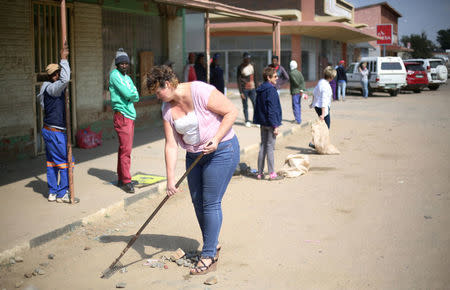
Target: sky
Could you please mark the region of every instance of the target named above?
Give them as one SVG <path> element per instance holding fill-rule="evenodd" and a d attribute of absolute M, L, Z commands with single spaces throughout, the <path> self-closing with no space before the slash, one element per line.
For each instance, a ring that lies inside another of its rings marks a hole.
<path fill-rule="evenodd" d="M 437 32 L 442 29 L 450 29 L 450 0 L 347 0 L 347 2 L 353 4 L 355 8 L 368 5 L 384 2 L 386 2 L 403 16 L 398 19 L 398 26 L 399 41 L 403 35 L 419 34 L 423 31 L 425 31 L 427 38 L 437 44 Z"/>

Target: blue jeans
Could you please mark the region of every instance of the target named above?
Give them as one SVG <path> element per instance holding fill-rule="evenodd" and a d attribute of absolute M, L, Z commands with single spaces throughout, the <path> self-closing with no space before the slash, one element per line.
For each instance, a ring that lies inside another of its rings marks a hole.
<path fill-rule="evenodd" d="M 292 95 L 292 105 L 294 117 L 295 117 L 295 121 L 299 124 L 301 124 L 302 120 L 301 119 L 301 94 L 294 94 L 296 95 Z"/>
<path fill-rule="evenodd" d="M 56 194 L 58 198 L 62 198 L 65 194 L 68 189 L 68 174 L 67 151 L 67 138 L 65 133 L 61 132 L 56 132 L 48 130 L 44 128 L 41 131 L 46 147 L 47 175 L 47 181 L 50 194 Z M 58 181 L 58 174 L 59 176 L 59 184 Z M 72 156 L 72 162 L 74 160 Z"/>
<path fill-rule="evenodd" d="M 361 80 L 362 89 L 363 97 L 366 98 L 368 97 L 368 80 Z"/>
<path fill-rule="evenodd" d="M 202 257 L 215 257 L 217 244 L 222 222 L 222 213 L 221 202 L 229 182 L 240 160 L 240 150 L 238 140 L 236 136 L 231 139 L 220 143 L 216 151 L 203 157 L 191 171 L 188 175 L 187 179 L 192 200 L 199 225 L 201 229 L 203 240 Z M 189 167 L 200 153 L 193 153 L 187 152 L 186 157 L 186 168 Z"/>
<path fill-rule="evenodd" d="M 324 117 L 324 120 L 328 128 L 329 130 L 330 128 L 330 117 L 331 111 L 330 113 L 330 108 L 328 108 L 328 115 Z M 316 107 L 314 107 L 315 110 L 319 117 L 321 116 L 322 112 L 322 108 Z"/>
<path fill-rule="evenodd" d="M 338 90 L 337 96 L 338 94 L 338 100 L 341 100 L 341 96 L 343 101 L 344 100 L 345 100 L 346 85 L 346 81 L 340 80 L 338 82 L 338 87 L 337 92 Z"/>
<path fill-rule="evenodd" d="M 251 102 L 254 110 L 255 106 L 256 94 L 256 90 L 255 89 L 249 90 L 245 90 L 245 89 L 241 92 L 243 92 L 245 98 L 243 100 L 242 98 L 243 109 L 245 120 L 245 122 L 249 122 L 248 113 L 248 100 L 249 98 Z M 252 120 L 253 122 L 253 117 Z"/>

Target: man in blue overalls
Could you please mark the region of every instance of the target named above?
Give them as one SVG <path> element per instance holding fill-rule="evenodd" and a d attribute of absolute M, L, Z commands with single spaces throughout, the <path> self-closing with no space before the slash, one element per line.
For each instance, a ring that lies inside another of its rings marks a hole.
<path fill-rule="evenodd" d="M 61 60 L 60 65 L 54 64 L 50 64 L 45 68 L 49 78 L 49 81 L 44 82 L 38 96 L 40 103 L 44 110 L 44 125 L 42 129 L 42 134 L 46 147 L 47 171 L 47 181 L 49 190 L 48 201 L 53 202 L 53 201 L 70 203 L 70 194 L 68 188 L 68 178 L 67 147 L 66 124 L 65 101 L 65 92 L 70 80 L 70 67 L 67 59 L 69 51 L 66 44 L 60 53 Z M 59 184 L 58 181 L 58 173 L 59 175 Z"/>

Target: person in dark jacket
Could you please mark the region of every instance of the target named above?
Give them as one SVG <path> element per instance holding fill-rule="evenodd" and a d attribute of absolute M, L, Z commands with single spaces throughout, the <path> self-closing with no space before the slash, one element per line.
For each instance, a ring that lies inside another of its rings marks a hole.
<path fill-rule="evenodd" d="M 60 53 L 60 65 L 56 64 L 50 64 L 45 68 L 50 81 L 44 82 L 38 95 L 40 103 L 44 110 L 44 125 L 41 132 L 46 146 L 47 174 L 47 181 L 49 190 L 48 201 L 52 201 L 70 203 L 68 173 L 68 166 L 73 166 L 73 159 L 71 164 L 68 164 L 67 151 L 66 119 L 65 104 L 65 92 L 70 80 L 70 69 L 68 59 L 69 50 L 66 44 Z"/>
<path fill-rule="evenodd" d="M 198 81 L 207 82 L 207 75 L 205 61 L 205 56 L 203 53 L 199 53 L 197 56 L 194 67 L 196 75 Z"/>
<path fill-rule="evenodd" d="M 264 164 L 267 155 L 267 159 L 269 174 L 269 180 L 277 180 L 283 177 L 278 176 L 274 169 L 274 150 L 276 137 L 279 133 L 279 126 L 281 126 L 282 114 L 281 106 L 278 93 L 275 86 L 278 76 L 275 68 L 271 67 L 264 68 L 263 78 L 265 81 L 257 88 L 256 93 L 257 92 L 254 116 L 254 123 L 260 125 L 261 140 L 258 158 L 258 168 L 257 179 L 264 179 Z"/>
<path fill-rule="evenodd" d="M 219 53 L 215 53 L 212 59 L 212 61 L 210 65 L 210 81 L 211 85 L 215 86 L 217 90 L 219 90 L 223 95 L 224 93 L 224 74 L 223 70 L 219 65 L 219 59 L 220 55 Z"/>
<path fill-rule="evenodd" d="M 339 63 L 339 65 L 336 70 L 337 72 L 337 83 L 338 87 L 337 88 L 337 92 L 338 100 L 340 100 L 345 101 L 346 85 L 347 82 L 346 71 L 344 66 L 346 61 L 342 60 Z"/>

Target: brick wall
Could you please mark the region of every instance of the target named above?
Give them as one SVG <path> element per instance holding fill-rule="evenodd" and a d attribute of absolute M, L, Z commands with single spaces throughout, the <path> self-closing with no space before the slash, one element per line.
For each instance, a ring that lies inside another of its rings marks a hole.
<path fill-rule="evenodd" d="M 0 36 L 1 49 L 0 50 L 0 154 L 11 150 L 20 151 L 28 150 L 32 152 L 34 147 L 30 139 L 33 133 L 34 121 L 34 111 L 33 66 L 33 61 L 31 19 L 31 10 L 30 1 L 24 0 L 12 1 L 0 0 Z M 22 142 L 16 140 L 26 140 Z"/>
<path fill-rule="evenodd" d="M 362 9 L 356 9 L 355 12 L 355 22 L 358 23 L 364 23 L 368 25 L 368 27 L 362 28 L 362 31 L 369 34 L 376 35 L 376 25 L 382 23 L 381 20 L 381 6 L 372 6 L 374 7 L 370 7 Z M 369 44 L 375 47 L 377 47 L 376 41 L 370 41 Z"/>
<path fill-rule="evenodd" d="M 100 6 L 75 2 L 74 11 L 74 27 L 75 65 L 74 69 L 76 86 L 77 124 L 83 124 L 98 118 L 98 113 L 103 111 L 103 55 L 102 32 L 102 15 Z"/>

